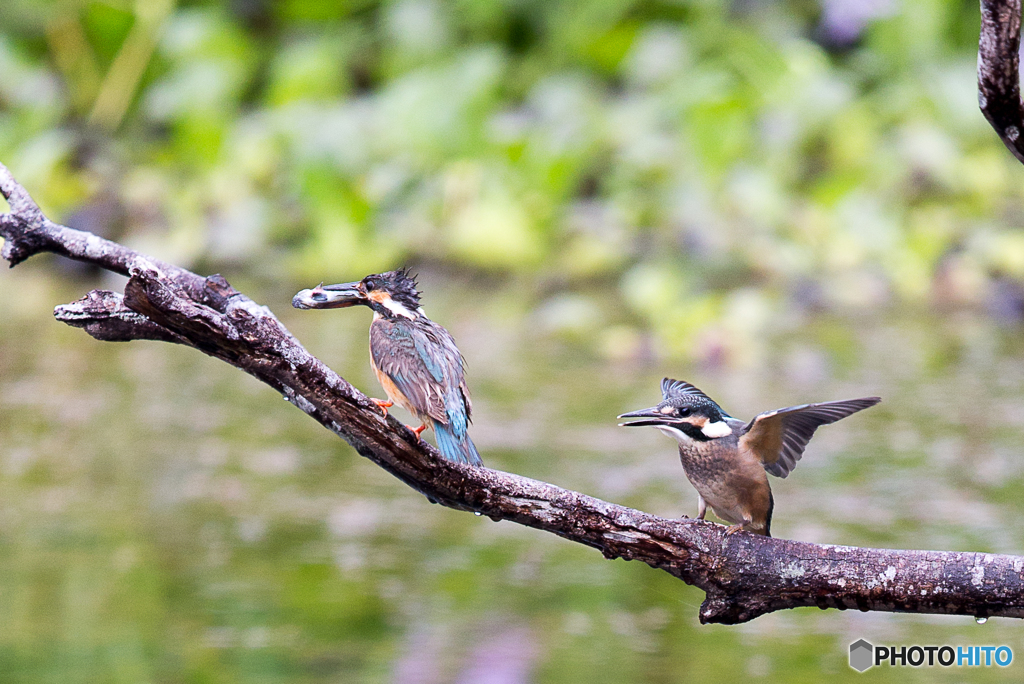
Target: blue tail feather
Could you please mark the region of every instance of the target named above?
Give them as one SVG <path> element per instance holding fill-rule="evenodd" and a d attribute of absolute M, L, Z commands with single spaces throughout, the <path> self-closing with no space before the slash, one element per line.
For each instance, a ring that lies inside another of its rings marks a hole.
<path fill-rule="evenodd" d="M 450 427 L 435 421 L 433 427 L 437 443 L 438 449 L 446 459 L 458 463 L 465 463 L 477 466 L 483 466 L 482 460 L 468 433 L 464 432 L 460 437 L 454 433 Z"/>

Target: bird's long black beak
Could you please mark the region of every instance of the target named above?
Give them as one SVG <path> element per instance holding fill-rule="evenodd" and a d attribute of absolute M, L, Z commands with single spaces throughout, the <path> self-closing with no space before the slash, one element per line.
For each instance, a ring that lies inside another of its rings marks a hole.
<path fill-rule="evenodd" d="M 660 413 L 657 406 L 623 414 L 618 416 L 618 419 L 630 419 L 637 418 L 641 420 L 631 420 L 620 424 L 620 426 L 648 426 L 663 425 L 671 423 L 664 414 Z"/>
<path fill-rule="evenodd" d="M 293 307 L 301 309 L 319 309 L 348 307 L 360 304 L 365 304 L 368 300 L 360 282 L 347 283 L 323 286 L 322 284 L 314 288 L 301 291 L 294 296 L 292 302 Z"/>

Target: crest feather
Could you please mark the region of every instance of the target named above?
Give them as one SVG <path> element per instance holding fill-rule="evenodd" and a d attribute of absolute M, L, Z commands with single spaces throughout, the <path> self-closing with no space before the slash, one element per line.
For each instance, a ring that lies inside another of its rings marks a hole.
<path fill-rule="evenodd" d="M 687 382 L 666 377 L 662 381 L 661 387 L 663 394 L 663 398 L 666 399 L 688 395 L 705 399 L 714 402 L 711 398 L 702 391 L 693 385 Z"/>
<path fill-rule="evenodd" d="M 384 280 L 387 284 L 387 288 L 394 299 L 413 311 L 419 308 L 421 293 L 418 289 L 418 285 L 416 281 L 417 276 L 412 273 L 408 267 L 403 267 L 398 269 L 380 274 L 376 276 L 367 276 L 367 278 L 376 277 Z"/>
<path fill-rule="evenodd" d="M 716 407 L 722 415 L 728 417 L 728 415 L 717 403 L 701 390 L 693 385 L 687 382 L 666 377 L 662 381 L 661 387 L 663 395 L 663 400 L 679 399 L 686 397 L 708 402 Z"/>

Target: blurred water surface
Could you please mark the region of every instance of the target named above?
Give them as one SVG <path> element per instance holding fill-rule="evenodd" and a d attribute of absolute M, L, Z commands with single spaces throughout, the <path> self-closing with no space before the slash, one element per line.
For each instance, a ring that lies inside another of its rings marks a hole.
<path fill-rule="evenodd" d="M 643 682 L 856 679 L 845 660 L 848 643 L 1007 644 L 1024 657 L 1019 622 L 802 609 L 769 615 L 739 627 L 700 626 L 696 618 L 703 593 L 644 565 L 612 560 L 546 533 L 432 506 L 255 380 L 192 350 L 159 343 L 103 344 L 51 320 L 49 308 L 80 296 L 90 285 L 55 280 L 52 266 L 40 259 L 0 278 L 0 682 L 488 682 Z M 892 310 L 853 317 L 809 316 L 762 351 L 761 363 L 724 367 L 606 361 L 571 340 L 549 334 L 513 288 L 490 288 L 428 272 L 423 276 L 427 312 L 452 330 L 467 358 L 477 414 L 472 433 L 488 464 L 662 515 L 695 514 L 697 498 L 683 477 L 670 441 L 656 432 L 617 429 L 616 414 L 657 402 L 662 373 L 691 379 L 738 417 L 800 402 L 881 394 L 883 405 L 819 431 L 793 478 L 775 481 L 775 535 L 819 542 L 1013 553 L 1022 551 L 1024 398 L 1021 330 L 969 312 L 948 316 Z M 264 287 L 258 294 L 311 350 L 362 390 L 380 395 L 367 364 L 365 311 L 299 312 L 289 309 L 290 289 Z M 875 680 L 996 680 L 1013 673 L 1010 669 L 874 669 Z"/>

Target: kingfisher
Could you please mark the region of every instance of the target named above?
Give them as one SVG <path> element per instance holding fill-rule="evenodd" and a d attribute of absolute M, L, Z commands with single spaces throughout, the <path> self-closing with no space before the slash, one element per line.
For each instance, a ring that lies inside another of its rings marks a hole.
<path fill-rule="evenodd" d="M 416 417 L 422 424 L 417 428 L 408 427 L 419 437 L 428 426 L 433 429 L 439 451 L 447 459 L 454 462 L 482 466 L 482 461 L 468 431 L 472 410 L 470 397 L 464 376 L 464 360 L 453 338 L 445 328 L 429 319 L 420 304 L 420 296 L 415 279 L 405 268 L 378 274 L 371 274 L 356 282 L 319 286 L 301 291 L 294 296 L 292 303 L 298 309 L 342 308 L 363 304 L 374 311 L 369 333 L 371 366 L 387 395 L 388 400 L 371 399 L 387 416 L 387 409 L 397 403 Z"/>
<path fill-rule="evenodd" d="M 698 519 L 704 519 L 709 504 L 717 516 L 731 524 L 725 532 L 730 535 L 742 530 L 769 537 L 774 503 L 767 473 L 784 479 L 795 468 L 816 429 L 879 403 L 882 399 L 874 397 L 800 405 L 761 413 L 747 423 L 729 415 L 710 397 L 690 383 L 665 377 L 661 385 L 663 400 L 654 407 L 620 415 L 618 419 L 630 419 L 621 426 L 653 426 L 678 441 L 680 458 L 685 474 L 698 493 Z"/>

